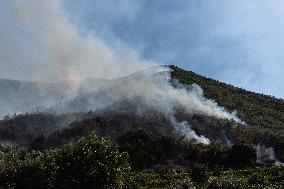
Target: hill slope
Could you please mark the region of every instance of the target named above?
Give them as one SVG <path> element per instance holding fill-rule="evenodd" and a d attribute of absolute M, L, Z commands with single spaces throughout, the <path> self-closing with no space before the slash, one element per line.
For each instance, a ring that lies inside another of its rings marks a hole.
<path fill-rule="evenodd" d="M 181 83 L 188 84 L 196 83 L 202 87 L 204 91 L 205 96 L 215 100 L 220 105 L 225 107 L 230 110 L 237 110 L 240 117 L 247 123 L 254 126 L 259 126 L 263 128 L 279 129 L 283 129 L 284 125 L 284 100 L 275 98 L 274 97 L 249 91 L 239 88 L 202 76 L 190 71 L 186 71 L 175 66 L 169 66 L 173 69 L 172 76 L 173 79 L 178 79 Z"/>
<path fill-rule="evenodd" d="M 274 147 L 280 159 L 284 159 L 283 149 L 284 139 L 284 100 L 265 95 L 247 91 L 217 81 L 179 68 L 175 66 L 170 66 L 171 70 L 171 79 L 174 87 L 177 79 L 182 84 L 189 86 L 193 84 L 198 84 L 202 88 L 205 97 L 213 100 L 230 112 L 237 111 L 237 116 L 241 118 L 248 126 L 234 127 L 236 123 L 220 119 L 216 119 L 216 117 L 197 112 L 190 115 L 188 113 L 180 111 L 173 113 L 177 115 L 176 119 L 189 122 L 193 128 L 199 135 L 203 135 L 210 139 L 220 139 L 224 142 L 224 137 L 234 143 L 239 142 L 254 144 L 261 144 Z M 2 128 L 2 132 L 7 133 L 8 125 L 15 124 L 21 124 L 16 128 L 18 133 L 27 133 L 31 141 L 42 134 L 50 134 L 58 129 L 64 128 L 73 121 L 79 118 L 88 111 L 96 111 L 90 116 L 84 116 L 90 118 L 97 116 L 109 117 L 126 114 L 137 117 L 137 110 L 142 117 L 149 117 L 150 112 L 160 120 L 165 119 L 164 111 L 161 112 L 159 103 L 155 104 L 157 100 L 144 103 L 144 96 L 138 97 L 131 97 L 137 95 L 136 91 L 132 92 L 130 98 L 125 97 L 137 83 L 142 77 L 142 83 L 152 81 L 156 82 L 156 79 L 145 80 L 143 72 L 139 72 L 128 76 L 114 80 L 101 80 L 95 79 L 83 81 L 80 90 L 81 95 L 63 105 L 55 106 L 54 111 L 60 112 L 60 108 L 65 110 L 61 112 L 82 112 L 79 114 L 73 114 L 69 116 L 60 116 L 65 119 L 60 118 L 60 124 L 55 121 L 50 123 L 50 119 L 57 120 L 59 116 L 48 114 L 42 120 L 43 114 L 27 115 L 27 118 L 21 115 L 11 120 L 1 122 Z M 0 87 L 4 89 L 0 99 L 4 102 L 5 107 L 10 106 L 8 99 L 11 99 L 15 105 L 28 106 L 40 104 L 44 101 L 66 95 L 67 88 L 60 87 L 60 84 L 45 84 L 44 89 L 48 92 L 41 95 L 36 83 L 7 80 L 0 80 Z M 36 127 L 39 132 L 34 136 L 30 138 L 32 127 Z M 126 87 L 119 90 L 122 85 L 131 86 L 131 88 Z M 120 97 L 112 98 L 119 93 Z M 136 123 L 134 120 L 129 120 L 131 126 L 131 122 Z M 37 116 L 39 121 L 33 121 Z M 104 107 L 104 109 L 98 108 L 95 106 Z M 16 103 L 22 100 L 22 103 Z"/>
<path fill-rule="evenodd" d="M 184 70 L 174 66 L 170 66 L 173 71 L 171 73 L 172 79 L 178 79 L 180 83 L 189 84 L 196 83 L 203 88 L 205 96 L 216 101 L 220 105 L 225 107 L 229 110 L 235 110 L 238 112 L 238 116 L 248 124 L 248 127 L 244 128 L 240 132 L 244 135 L 242 138 L 245 142 L 254 143 L 263 143 L 268 146 L 272 146 L 282 152 L 278 154 L 283 160 L 284 154 L 280 155 L 284 150 L 284 99 L 278 99 L 274 97 L 266 95 L 248 91 L 199 75 L 193 72 Z"/>
<path fill-rule="evenodd" d="M 165 83 L 164 76 L 161 72 L 154 73 L 153 77 L 142 72 L 114 80 L 100 82 L 99 80 L 86 82 L 82 94 L 63 105 L 59 104 L 59 108 L 69 108 L 61 114 L 49 112 L 39 112 L 13 116 L 0 121 L 0 134 L 2 147 L 0 155 L 0 161 L 4 162 L 0 167 L 0 183 L 6 184 L 2 187 L 15 186 L 21 188 L 61 186 L 61 188 L 89 186 L 109 187 L 113 184 L 126 188 L 261 188 L 265 187 L 280 188 L 284 186 L 284 168 L 280 166 L 284 160 L 284 101 L 270 96 L 254 93 L 219 82 L 171 65 L 170 84 Z M 100 177 L 97 170 L 102 170 L 108 181 Z M 99 90 L 92 89 L 99 81 Z M 93 135 L 106 138 L 108 142 L 97 138 Z M 14 145 L 18 148 L 8 148 Z M 129 162 L 131 169 L 127 168 Z M 232 111 L 238 111 L 235 115 Z M 100 108 L 95 107 L 99 104 Z"/>
<path fill-rule="evenodd" d="M 54 101 L 59 101 L 63 99 L 67 93 L 67 88 L 60 83 L 41 83 L 25 81 L 12 80 L 8 79 L 0 79 L 0 104 L 1 102 L 0 111 L 0 117 L 10 114 L 26 112 L 41 108 L 46 106 L 50 106 Z"/>

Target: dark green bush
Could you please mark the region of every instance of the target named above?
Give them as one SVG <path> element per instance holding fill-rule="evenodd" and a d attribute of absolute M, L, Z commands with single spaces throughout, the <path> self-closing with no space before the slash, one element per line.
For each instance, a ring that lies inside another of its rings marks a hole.
<path fill-rule="evenodd" d="M 149 171 L 142 171 L 138 173 L 135 174 L 133 179 L 135 183 L 135 187 L 138 188 L 183 188 L 192 189 L 196 187 L 194 185 L 190 178 L 190 175 L 184 170 L 173 170 L 165 169 L 159 172 Z"/>
<path fill-rule="evenodd" d="M 221 175 L 217 176 L 213 176 L 209 177 L 208 181 L 204 184 L 204 188 L 213 189 L 241 189 L 254 188 L 258 189 L 267 188 L 275 188 L 280 189 L 284 188 L 284 167 L 274 166 L 272 167 L 258 167 L 240 170 L 235 170 L 231 169 L 227 171 L 223 171 Z"/>
<path fill-rule="evenodd" d="M 229 152 L 229 163 L 234 166 L 238 166 L 241 167 L 251 165 L 256 161 L 256 151 L 252 145 L 240 144 L 236 144 L 232 146 Z"/>
<path fill-rule="evenodd" d="M 191 171 L 191 175 L 192 181 L 198 184 L 202 184 L 206 182 L 209 176 L 209 170 L 207 165 L 199 163 L 195 163 Z"/>
<path fill-rule="evenodd" d="M 127 154 L 118 152 L 117 146 L 109 145 L 105 140 L 96 138 L 96 136 L 92 135 L 90 137 L 81 140 L 76 144 L 66 147 L 61 150 L 38 152 L 13 149 L 6 149 L 1 152 L 1 159 L 2 163 L 0 167 L 0 188 L 81 188 L 123 188 L 126 183 L 126 179 L 130 169 L 128 162 Z"/>
<path fill-rule="evenodd" d="M 215 141 L 214 141 L 209 144 L 209 145 L 204 147 L 204 151 L 201 154 L 199 158 L 203 163 L 207 163 L 208 165 L 212 165 L 212 166 L 216 165 L 220 165 L 225 164 L 228 157 L 228 151 L 227 147 L 223 144 L 219 142 Z"/>
<path fill-rule="evenodd" d="M 135 169 L 140 170 L 151 167 L 152 166 L 161 163 L 165 163 L 165 154 L 163 153 L 163 149 L 157 138 L 155 138 L 151 132 L 144 129 L 139 129 L 128 132 L 124 136 L 119 138 L 118 141 L 121 151 L 125 151 L 129 153 L 129 158 L 131 165 L 131 167 Z"/>
<path fill-rule="evenodd" d="M 28 152 L 24 150 L 18 150 L 15 148 L 6 149 L 1 151 L 1 159 L 2 163 L 0 169 L 0 188 L 50 188 L 51 186 L 50 180 L 51 176 L 51 172 L 52 168 L 50 168 L 51 164 L 47 164 L 49 168 L 44 164 L 47 163 L 47 157 L 46 159 L 48 153 L 45 154 L 40 152 L 33 152 L 35 151 Z"/>
<path fill-rule="evenodd" d="M 109 146 L 105 140 L 101 140 L 97 139 L 93 134 L 88 139 L 84 139 L 79 141 L 76 145 L 66 148 L 60 152 L 56 158 L 56 163 L 58 167 L 56 171 L 54 187 L 59 188 L 122 188 L 125 183 L 125 179 L 130 169 L 127 160 L 127 153 L 119 153 L 116 146 Z"/>
<path fill-rule="evenodd" d="M 207 183 L 206 183 L 204 188 L 209 189 L 246 189 L 250 188 L 248 184 L 246 179 L 237 177 L 238 176 L 232 175 L 225 175 L 227 176 L 217 177 L 211 177 L 209 178 Z"/>

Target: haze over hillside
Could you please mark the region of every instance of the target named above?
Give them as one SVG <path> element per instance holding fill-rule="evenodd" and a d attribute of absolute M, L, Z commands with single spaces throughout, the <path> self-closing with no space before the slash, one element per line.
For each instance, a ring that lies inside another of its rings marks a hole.
<path fill-rule="evenodd" d="M 227 15 L 231 15 L 230 3 L 223 7 L 219 4 L 199 2 L 189 3 L 181 1 L 173 5 L 168 1 L 131 1 L 127 0 L 115 1 L 84 1 L 74 5 L 72 1 L 56 0 L 41 0 L 1 1 L 0 14 L 0 77 L 21 78 L 18 80 L 0 79 L 0 189 L 43 188 L 75 189 L 82 188 L 109 189 L 172 188 L 211 189 L 284 188 L 284 100 L 265 95 L 247 91 L 185 70 L 173 65 L 162 65 L 170 63 L 184 66 L 188 64 L 194 68 L 199 67 L 224 76 L 230 81 L 240 78 L 243 83 L 250 81 L 255 83 L 254 89 L 262 89 L 268 83 L 274 86 L 279 86 L 279 79 L 272 84 L 264 79 L 259 79 L 259 75 L 265 72 L 264 76 L 282 73 L 277 67 L 282 56 L 277 45 L 280 37 L 272 41 L 270 35 L 280 33 L 257 30 L 257 37 L 242 33 L 236 26 L 233 32 L 228 32 L 232 25 L 226 23 Z M 230 20 L 245 22 L 250 21 L 250 15 L 240 14 Z M 274 70 L 259 65 L 265 61 L 274 63 Z M 242 9 L 241 13 L 249 12 L 254 14 L 254 9 Z M 198 27 L 189 29 L 192 23 L 198 23 Z M 275 45 L 274 50 L 267 48 L 267 44 Z M 251 28 L 249 23 L 243 29 Z M 271 40 L 262 41 L 265 36 Z M 74 14 L 78 9 L 81 15 Z M 84 23 L 83 16 L 89 21 Z M 233 10 L 239 7 L 233 4 Z M 265 6 L 265 12 L 271 7 Z"/>
<path fill-rule="evenodd" d="M 34 139 L 42 134 L 51 133 L 66 127 L 73 121 L 77 119 L 81 119 L 82 114 L 92 111 L 95 112 L 93 116 L 119 114 L 127 114 L 135 116 L 148 116 L 152 114 L 158 117 L 164 117 L 172 127 L 175 132 L 190 139 L 194 139 L 202 143 L 210 143 L 210 137 L 220 139 L 226 143 L 232 143 L 233 138 L 229 139 L 224 133 L 220 135 L 215 136 L 208 132 L 204 133 L 199 131 L 205 126 L 192 120 L 193 116 L 201 116 L 207 119 L 218 119 L 231 121 L 242 127 L 251 129 L 257 127 L 268 129 L 273 133 L 277 131 L 281 133 L 283 121 L 280 116 L 276 117 L 277 114 L 281 115 L 284 110 L 284 104 L 283 100 L 247 91 L 210 79 L 204 77 L 191 72 L 187 72 L 174 66 L 158 66 L 151 69 L 142 70 L 127 76 L 111 80 L 97 79 L 88 79 L 82 81 L 76 90 L 68 88 L 64 83 L 55 83 L 49 84 L 45 83 L 25 82 L 1 79 L 1 87 L 7 89 L 1 94 L 2 108 L 3 116 L 10 113 L 11 118 L 16 113 L 23 113 L 44 112 L 48 114 L 65 114 L 64 119 L 51 125 L 43 123 L 42 128 L 31 138 Z M 23 130 L 28 133 L 32 127 L 39 127 L 32 123 Z M 281 160 L 283 157 L 281 147 L 277 146 L 277 143 L 272 145 L 279 150 Z M 192 130 L 192 125 L 196 126 Z M 48 131 L 50 125 L 52 129 Z"/>
<path fill-rule="evenodd" d="M 11 114 L 0 121 L 0 127 L 1 145 L 4 149 L 12 147 L 31 150 L 64 149 L 76 145 L 79 140 L 93 134 L 119 144 L 120 149 L 129 152 L 132 169 L 151 169 L 155 170 L 158 165 L 170 162 L 175 166 L 192 169 L 196 162 L 206 163 L 210 166 L 220 165 L 225 166 L 225 169 L 237 166 L 264 166 L 273 165 L 282 166 L 284 159 L 284 131 L 282 115 L 284 108 L 283 100 L 264 95 L 246 91 L 199 75 L 173 66 L 159 66 L 137 72 L 127 76 L 111 80 L 97 79 L 84 80 L 76 90 L 68 88 L 65 84 L 44 84 L 44 88 L 37 83 L 15 81 L 2 79 L 1 87 L 8 89 L 1 97 L 3 111 L 13 111 L 22 106 L 25 113 Z M 212 160 L 211 148 L 218 157 L 219 161 Z M 170 151 L 166 151 L 161 145 L 166 144 Z M 144 142 L 152 144 L 145 146 Z M 40 105 L 41 108 L 32 108 Z M 21 102 L 18 106 L 16 102 Z"/>
<path fill-rule="evenodd" d="M 195 139 L 200 142 L 209 144 L 209 140 L 203 136 L 199 136 L 192 130 L 188 124 L 188 119 L 177 119 L 176 115 L 180 110 L 185 115 L 191 117 L 196 114 L 231 120 L 245 125 L 234 113 L 227 112 L 223 107 L 219 107 L 216 103 L 203 97 L 203 91 L 198 85 L 184 86 L 176 81 L 173 86 L 170 81 L 171 77 L 169 67 L 159 66 L 150 69 L 142 70 L 128 76 L 112 80 L 87 80 L 77 87 L 76 91 L 66 88 L 62 91 L 63 84 L 45 84 L 45 86 L 38 86 L 38 83 L 19 82 L 7 80 L 8 84 L 14 84 L 6 94 L 1 100 L 7 104 L 3 109 L 4 112 L 7 107 L 7 112 L 13 110 L 20 110 L 19 106 L 27 107 L 26 112 L 33 112 L 32 108 L 41 107 L 36 111 L 50 112 L 54 112 L 62 114 L 71 113 L 79 113 L 93 111 L 97 111 L 136 114 L 142 116 L 146 116 L 154 112 L 166 118 L 177 131 L 191 139 Z M 17 100 L 19 101 L 24 100 L 22 104 L 17 104 Z M 10 98 L 14 99 L 14 101 L 6 101 Z M 48 103 L 46 106 L 44 103 Z"/>

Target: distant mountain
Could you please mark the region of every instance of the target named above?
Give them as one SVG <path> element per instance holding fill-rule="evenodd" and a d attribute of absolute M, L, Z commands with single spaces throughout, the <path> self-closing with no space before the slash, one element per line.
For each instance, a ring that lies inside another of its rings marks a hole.
<path fill-rule="evenodd" d="M 84 80 L 80 83 L 79 89 L 73 94 L 72 89 L 63 83 L 49 83 L 39 82 L 23 81 L 7 79 L 0 79 L 0 117 L 7 115 L 12 115 L 16 113 L 22 113 L 38 111 L 43 111 L 55 105 L 55 104 L 63 102 L 69 99 L 73 96 L 85 94 L 91 92 L 94 87 L 99 87 L 107 82 L 107 80 L 92 78 Z"/>
<path fill-rule="evenodd" d="M 36 83 L 36 82 L 21 81 L 5 79 L 0 79 L 0 105 L 1 103 L 0 110 L 0 115 L 3 116 L 7 114 L 11 114 L 18 113 L 27 112 L 33 109 L 42 107 L 47 106 L 51 103 L 55 101 L 59 101 L 65 96 L 66 92 L 66 88 L 61 84 Z"/>

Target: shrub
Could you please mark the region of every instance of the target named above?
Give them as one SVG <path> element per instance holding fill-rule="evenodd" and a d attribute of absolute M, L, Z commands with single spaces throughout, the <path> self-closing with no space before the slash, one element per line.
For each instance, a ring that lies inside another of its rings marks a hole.
<path fill-rule="evenodd" d="M 190 178 L 190 176 L 187 172 L 187 171 L 181 169 L 179 170 L 173 170 L 165 169 L 160 172 L 148 171 L 142 171 L 134 175 L 134 179 L 133 179 L 136 185 L 136 188 L 184 188 L 191 189 L 195 188 Z"/>
<path fill-rule="evenodd" d="M 201 160 L 209 165 L 221 165 L 225 163 L 227 158 L 228 158 L 228 150 L 225 145 L 219 142 L 215 141 L 214 141 L 209 144 L 209 145 L 205 147 L 205 149 L 199 158 Z"/>
<path fill-rule="evenodd" d="M 152 166 L 160 163 L 164 163 L 165 161 L 165 154 L 161 144 L 159 142 L 152 134 L 151 132 L 143 129 L 139 129 L 131 131 L 130 131 L 123 136 L 118 139 L 118 143 L 120 147 L 121 151 L 125 151 L 129 153 L 129 158 L 131 163 L 131 167 L 137 170 L 141 170 Z"/>
<path fill-rule="evenodd" d="M 227 176 L 217 177 L 210 177 L 208 180 L 207 184 L 205 184 L 205 188 L 210 189 L 245 189 L 250 188 L 248 184 L 246 179 L 237 177 L 234 175 L 225 175 Z"/>
<path fill-rule="evenodd" d="M 105 140 L 96 138 L 96 136 L 92 135 L 91 136 L 61 150 L 38 152 L 33 151 L 29 152 L 22 150 L 12 149 L 8 149 L 0 154 L 2 163 L 0 167 L 0 188 L 82 188 L 123 188 L 125 184 L 127 175 L 130 169 L 128 163 L 128 158 L 126 153 L 120 153 L 115 145 L 109 146 Z"/>
<path fill-rule="evenodd" d="M 51 172 L 47 171 L 52 169 L 45 169 L 46 166 L 44 164 L 46 161 L 44 159 L 45 154 L 40 152 L 35 152 L 33 151 L 29 152 L 22 150 L 18 150 L 14 148 L 10 148 L 2 151 L 1 156 L 0 179 L 0 188 L 51 188 L 50 181 Z"/>
<path fill-rule="evenodd" d="M 256 161 L 256 152 L 253 146 L 244 144 L 234 144 L 230 150 L 229 158 L 230 164 L 234 165 L 235 166 L 239 166 L 241 167 L 250 165 L 254 162 Z"/>
<path fill-rule="evenodd" d="M 91 135 L 88 139 L 84 139 L 79 141 L 76 145 L 66 148 L 60 152 L 56 158 L 56 163 L 58 167 L 56 171 L 54 187 L 59 188 L 122 188 L 125 183 L 125 178 L 127 174 L 130 169 L 127 160 L 127 153 L 119 153 L 116 146 L 108 146 L 107 142 L 102 139 L 100 140 L 93 135 Z"/>
<path fill-rule="evenodd" d="M 195 163 L 191 171 L 191 175 L 192 181 L 198 184 L 201 184 L 208 180 L 209 175 L 208 168 L 205 164 L 198 163 Z"/>

